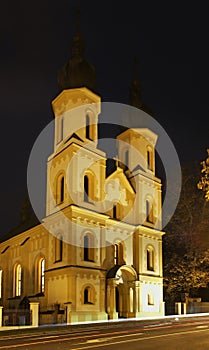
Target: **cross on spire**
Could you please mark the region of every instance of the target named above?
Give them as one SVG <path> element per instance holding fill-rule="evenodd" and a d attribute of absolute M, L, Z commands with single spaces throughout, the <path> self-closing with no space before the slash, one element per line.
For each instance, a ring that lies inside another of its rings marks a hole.
<path fill-rule="evenodd" d="M 81 24 L 80 26 L 81 22 L 81 12 L 79 8 L 76 10 L 76 32 L 79 33 L 80 33 L 80 32 Z"/>
<path fill-rule="evenodd" d="M 139 61 L 138 57 L 135 56 L 134 61 L 134 78 L 137 79 L 138 79 L 139 71 Z"/>

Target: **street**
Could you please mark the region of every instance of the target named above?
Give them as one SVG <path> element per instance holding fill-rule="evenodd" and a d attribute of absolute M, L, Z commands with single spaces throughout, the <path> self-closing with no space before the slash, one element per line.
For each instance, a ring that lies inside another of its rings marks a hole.
<path fill-rule="evenodd" d="M 29 330 L 21 334 L 15 333 L 16 334 L 1 335 L 0 340 L 0 349 L 14 349 L 37 350 L 41 349 L 58 350 L 106 349 L 120 350 L 127 349 L 128 346 L 133 350 L 167 349 L 172 350 L 179 349 L 184 350 L 209 349 L 209 317 L 197 317 L 193 319 L 178 319 L 149 322 L 121 322 L 112 324 L 110 323 L 103 325 L 88 325 L 74 328 L 69 326 L 61 329 L 57 327 L 49 329 Z"/>

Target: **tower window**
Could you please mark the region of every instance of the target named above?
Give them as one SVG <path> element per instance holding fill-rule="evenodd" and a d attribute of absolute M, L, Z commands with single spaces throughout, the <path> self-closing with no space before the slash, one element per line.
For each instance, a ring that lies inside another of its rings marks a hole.
<path fill-rule="evenodd" d="M 153 215 L 153 206 L 148 199 L 147 201 L 146 199 L 146 221 L 150 223 L 153 223 L 154 220 Z"/>
<path fill-rule="evenodd" d="M 93 262 L 94 260 L 94 240 L 92 236 L 88 234 L 87 233 L 84 237 L 84 254 L 83 252 L 84 261 L 89 261 Z"/>
<path fill-rule="evenodd" d="M 120 265 L 124 263 L 123 254 L 123 244 L 121 243 L 118 243 L 114 244 L 114 263 L 115 265 L 119 264 Z"/>
<path fill-rule="evenodd" d="M 147 149 L 147 166 L 149 170 L 153 170 L 153 152 L 151 148 L 149 146 Z"/>
<path fill-rule="evenodd" d="M 115 244 L 114 247 L 114 264 L 117 265 L 118 264 L 118 260 L 119 250 L 118 244 Z"/>
<path fill-rule="evenodd" d="M 61 179 L 60 190 L 60 202 L 63 202 L 64 200 L 64 175 Z"/>
<path fill-rule="evenodd" d="M 146 251 L 147 257 L 147 270 L 150 271 L 154 271 L 154 248 L 150 246 L 150 247 L 147 248 L 147 253 Z"/>
<path fill-rule="evenodd" d="M 84 178 L 84 200 L 85 202 L 89 202 L 89 179 L 87 175 L 85 175 Z"/>
<path fill-rule="evenodd" d="M 84 237 L 84 260 L 87 261 L 89 260 L 89 238 L 86 234 Z"/>
<path fill-rule="evenodd" d="M 84 202 L 94 204 L 94 174 L 90 171 L 84 175 L 84 194 Z"/>
<path fill-rule="evenodd" d="M 86 138 L 89 139 L 90 139 L 90 118 L 88 114 L 86 116 Z"/>
<path fill-rule="evenodd" d="M 116 220 L 117 216 L 117 204 L 114 204 L 113 207 L 113 218 L 115 218 Z"/>
<path fill-rule="evenodd" d="M 57 184 L 57 204 L 63 203 L 65 198 L 65 179 L 64 175 L 62 175 L 58 177 Z"/>
<path fill-rule="evenodd" d="M 88 113 L 86 116 L 86 138 L 90 140 L 93 140 L 92 130 L 91 119 Z"/>
<path fill-rule="evenodd" d="M 55 262 L 63 261 L 62 260 L 63 256 L 63 238 L 61 234 L 60 234 L 56 237 L 55 238 Z"/>

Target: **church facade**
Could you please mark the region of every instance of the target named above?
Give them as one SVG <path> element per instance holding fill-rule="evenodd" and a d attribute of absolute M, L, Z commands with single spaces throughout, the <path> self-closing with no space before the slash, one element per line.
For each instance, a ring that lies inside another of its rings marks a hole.
<path fill-rule="evenodd" d="M 107 175 L 107 156 L 98 146 L 98 120 L 101 110 L 101 99 L 89 83 L 93 70 L 85 61 L 77 58 L 83 58 L 83 44 L 78 34 L 74 39 L 71 59 L 59 75 L 61 91 L 52 103 L 55 119 L 54 152 L 48 159 L 47 170 L 46 216 L 42 223 L 2 241 L 0 245 L 0 303 L 5 308 L 17 308 L 25 298 L 40 305 L 40 323 L 57 322 L 76 322 L 164 315 L 162 261 L 162 248 L 161 211 L 161 182 L 155 175 L 155 146 L 158 136 L 148 129 L 128 129 L 117 136 L 118 144 L 118 159 L 112 172 Z M 142 158 L 141 165 L 132 152 L 133 147 L 140 152 Z M 72 132 L 72 119 L 77 121 L 76 132 Z M 76 72 L 76 64 L 81 64 L 80 69 Z M 130 173 L 129 168 L 135 170 Z"/>

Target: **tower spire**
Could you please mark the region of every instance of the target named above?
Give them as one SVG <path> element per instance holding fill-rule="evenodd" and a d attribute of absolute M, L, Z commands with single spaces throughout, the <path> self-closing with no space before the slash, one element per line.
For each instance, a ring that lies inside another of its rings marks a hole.
<path fill-rule="evenodd" d="M 142 108 L 141 93 L 141 88 L 139 78 L 138 79 L 139 74 L 139 70 L 138 66 L 139 66 L 138 60 L 135 56 L 134 62 L 133 77 L 133 78 L 130 89 L 130 103 L 131 105 L 140 109 Z"/>
<path fill-rule="evenodd" d="M 60 90 L 75 88 L 86 87 L 93 91 L 95 90 L 96 80 L 95 68 L 85 60 L 85 47 L 83 38 L 81 33 L 81 29 L 80 10 L 77 10 L 76 13 L 75 29 L 75 33 L 72 39 L 71 50 L 71 56 L 64 66 L 59 70 L 57 78 L 58 83 Z"/>
<path fill-rule="evenodd" d="M 139 61 L 137 57 L 135 57 L 134 60 L 134 78 L 137 79 L 138 79 L 139 71 Z"/>
<path fill-rule="evenodd" d="M 76 33 L 79 33 L 80 35 L 81 29 L 81 16 L 80 9 L 77 9 L 76 12 Z"/>

